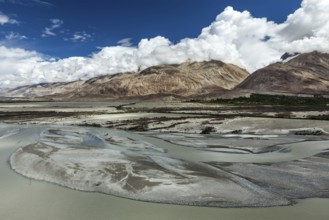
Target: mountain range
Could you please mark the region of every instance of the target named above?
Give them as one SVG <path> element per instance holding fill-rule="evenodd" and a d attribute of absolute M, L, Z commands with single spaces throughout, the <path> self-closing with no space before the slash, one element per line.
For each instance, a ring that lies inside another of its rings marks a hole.
<path fill-rule="evenodd" d="M 243 81 L 249 75 L 247 71 L 235 65 L 230 64 L 226 64 L 220 61 L 209 61 L 207 62 L 187 62 L 175 65 L 161 65 L 151 67 L 139 72 L 122 73 L 114 75 L 108 75 L 96 77 L 85 81 L 77 81 L 66 83 L 46 83 L 29 86 L 24 86 L 13 89 L 7 93 L 11 96 L 26 96 L 30 97 L 37 96 L 47 96 L 69 98 L 91 98 L 98 97 L 111 98 L 134 97 L 140 97 L 152 95 L 172 95 L 182 97 L 186 97 L 214 93 L 214 92 L 230 90 Z"/>
<path fill-rule="evenodd" d="M 227 64 L 221 61 L 187 62 L 181 64 L 163 65 L 153 66 L 139 72 L 135 72 L 121 73 L 113 75 L 106 75 L 92 78 L 84 81 L 82 80 L 71 82 L 46 83 L 24 86 L 12 89 L 5 93 L 6 96 L 31 97 L 36 97 L 45 96 L 55 98 L 69 99 L 88 98 L 112 98 L 116 99 L 134 97 L 157 96 L 172 96 L 185 98 L 190 97 L 203 96 L 226 93 L 232 91 L 259 93 L 269 92 L 274 93 L 315 94 L 329 94 L 329 53 L 312 52 L 301 54 L 296 53 L 292 54 L 285 53 L 282 57 L 281 62 L 271 64 L 250 74 L 244 69 L 232 64 Z"/>

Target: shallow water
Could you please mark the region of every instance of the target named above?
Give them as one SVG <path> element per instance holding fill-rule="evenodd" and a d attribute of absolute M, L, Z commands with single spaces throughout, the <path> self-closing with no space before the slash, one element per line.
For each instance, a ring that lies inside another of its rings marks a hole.
<path fill-rule="evenodd" d="M 76 191 L 48 183 L 30 180 L 19 175 L 14 172 L 9 168 L 8 161 L 9 156 L 19 147 L 23 145 L 22 139 L 25 145 L 36 141 L 39 137 L 31 135 L 39 130 L 39 127 L 32 127 L 19 133 L 13 131 L 14 137 L 7 136 L 0 140 L 0 220 L 22 220 L 26 219 L 41 220 L 73 220 L 77 219 L 82 220 L 88 219 L 101 220 L 105 220 L 113 219 L 117 220 L 142 219 L 160 219 L 178 219 L 183 220 L 204 219 L 251 220 L 266 219 L 270 220 L 283 219 L 297 219 L 302 220 L 311 219 L 320 220 L 329 218 L 329 213 L 327 209 L 329 206 L 329 200 L 325 199 L 315 199 L 303 200 L 299 203 L 293 206 L 287 207 L 263 208 L 248 208 L 232 209 L 197 207 L 159 204 L 140 202 L 97 193 L 91 193 Z M 2 133 L 6 130 L 10 130 L 3 128 Z"/>
<path fill-rule="evenodd" d="M 167 150 L 166 156 L 170 157 L 198 162 L 232 162 L 253 163 L 257 163 L 284 162 L 289 161 L 296 160 L 308 157 L 318 154 L 329 149 L 329 140 L 319 141 L 309 141 L 294 143 L 289 144 L 285 144 L 279 145 L 288 150 L 283 153 L 278 151 L 259 154 L 240 154 L 224 152 L 203 151 L 192 147 L 186 147 L 168 142 L 157 138 L 135 134 L 128 133 L 123 131 L 119 131 L 120 135 L 132 137 L 146 141 L 154 144 L 163 148 Z M 291 136 L 292 142 L 298 142 Z M 220 135 L 219 134 L 218 138 L 226 138 Z M 241 143 L 245 140 L 241 139 Z"/>

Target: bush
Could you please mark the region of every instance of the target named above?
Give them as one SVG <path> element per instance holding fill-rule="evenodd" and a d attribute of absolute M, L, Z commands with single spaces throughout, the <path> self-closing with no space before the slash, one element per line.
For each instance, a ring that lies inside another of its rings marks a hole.
<path fill-rule="evenodd" d="M 215 128 L 211 126 L 208 126 L 204 128 L 203 129 L 201 132 L 201 134 L 209 134 L 213 132 L 216 132 L 216 129 Z"/>

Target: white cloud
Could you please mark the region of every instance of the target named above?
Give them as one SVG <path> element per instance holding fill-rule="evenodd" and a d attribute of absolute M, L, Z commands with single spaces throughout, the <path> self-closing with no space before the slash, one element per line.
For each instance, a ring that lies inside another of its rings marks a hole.
<path fill-rule="evenodd" d="M 126 47 L 129 47 L 133 45 L 131 42 L 132 38 L 124 38 L 120 40 L 117 42 L 118 45 Z"/>
<path fill-rule="evenodd" d="M 33 83 L 36 81 L 43 79 L 38 75 L 33 74 L 33 69 L 37 66 L 38 62 L 42 62 L 43 58 L 37 52 L 31 51 L 27 51 L 22 49 L 14 48 L 7 48 L 3 46 L 0 46 L 0 66 L 2 70 L 0 74 L 1 82 L 1 88 L 6 87 L 11 87 L 27 83 Z M 20 80 L 23 83 L 19 83 Z"/>
<path fill-rule="evenodd" d="M 16 21 L 18 20 L 12 19 L 6 15 L 0 12 L 0 25 L 9 24 L 15 24 L 19 23 Z"/>
<path fill-rule="evenodd" d="M 48 28 L 47 26 L 43 31 L 41 36 L 44 37 L 54 37 L 59 35 L 62 36 L 63 40 L 67 41 L 78 42 L 85 42 L 91 40 L 93 36 L 90 34 L 84 31 L 71 33 L 70 32 L 69 30 L 63 29 L 62 28 L 64 21 L 60 19 L 50 19 L 51 24 Z"/>
<path fill-rule="evenodd" d="M 18 33 L 14 32 L 9 32 L 5 37 L 5 39 L 10 41 L 11 40 L 22 40 L 29 39 L 24 35 L 22 35 Z"/>
<path fill-rule="evenodd" d="M 75 32 L 71 38 L 65 38 L 63 39 L 67 41 L 78 42 L 85 42 L 92 39 L 92 35 L 87 33 L 84 31 L 80 32 Z"/>
<path fill-rule="evenodd" d="M 312 50 L 316 50 L 324 52 L 328 52 L 329 48 L 329 16 L 328 12 L 329 8 L 329 1 L 323 0 L 304 0 L 302 3 L 302 7 L 292 14 L 288 16 L 287 21 L 282 25 L 282 29 L 278 32 L 279 38 L 278 40 L 283 39 L 279 44 L 284 50 L 291 52 L 295 51 L 302 52 L 307 52 Z"/>
<path fill-rule="evenodd" d="M 50 20 L 52 24 L 51 28 L 53 29 L 60 28 L 63 23 L 63 21 L 59 19 L 50 19 Z"/>
<path fill-rule="evenodd" d="M 38 5 L 45 6 L 53 6 L 52 4 L 46 1 L 38 0 L 0 0 L 0 3 L 9 3 L 21 5 L 26 6 L 34 6 Z"/>
<path fill-rule="evenodd" d="M 62 28 L 60 27 L 62 26 L 64 22 L 62 20 L 58 19 L 50 19 L 51 25 L 50 27 L 46 27 L 44 31 L 43 31 L 41 36 L 43 37 L 56 36 L 58 35 L 55 33 L 56 29 Z"/>
<path fill-rule="evenodd" d="M 104 74 L 112 74 L 120 72 L 135 71 L 154 65 L 180 63 L 187 60 L 204 61 L 213 59 L 236 64 L 251 71 L 255 70 L 278 60 L 284 52 L 309 52 L 316 50 L 323 52 L 329 52 L 329 5 L 329 0 L 303 0 L 300 9 L 288 16 L 287 20 L 280 24 L 269 21 L 265 18 L 256 18 L 246 11 L 242 12 L 236 11 L 231 7 L 227 7 L 222 13 L 218 15 L 215 21 L 203 29 L 197 38 L 186 38 L 175 44 L 171 43 L 167 38 L 159 36 L 151 39 L 142 39 L 135 48 L 126 44 L 129 40 L 118 42 L 119 46 L 105 47 L 90 57 L 72 57 L 55 61 L 46 60 L 39 53 L 18 49 L 7 48 L 3 46 L 0 49 L 0 86 L 15 86 L 42 82 L 67 81 L 79 79 L 85 79 Z M 63 22 L 51 22 L 57 29 Z M 77 36 L 76 39 L 83 39 Z"/>

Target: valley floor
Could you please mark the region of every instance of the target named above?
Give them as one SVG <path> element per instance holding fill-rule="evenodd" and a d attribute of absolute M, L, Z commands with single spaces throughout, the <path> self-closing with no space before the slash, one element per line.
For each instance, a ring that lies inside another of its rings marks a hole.
<path fill-rule="evenodd" d="M 86 102 L 52 102 L 0 103 L 0 122 L 6 124 L 2 125 L 0 140 L 11 136 L 28 134 L 36 139 L 20 148 L 11 156 L 10 162 L 14 170 L 30 178 L 52 182 L 75 189 L 100 192 L 138 200 L 179 204 L 227 207 L 257 207 L 290 205 L 303 198 L 329 198 L 329 178 L 327 174 L 329 170 L 329 122 L 321 119 L 328 117 L 329 111 L 326 107 L 312 108 L 308 107 L 256 106 L 231 106 L 200 103 L 160 102 L 136 103 Z"/>
<path fill-rule="evenodd" d="M 293 119 L 309 120 L 307 123 L 320 123 L 329 119 L 329 106 L 292 106 L 246 105 L 242 106 L 232 105 L 225 105 L 204 103 L 155 101 L 133 102 L 112 102 L 24 102 L 10 103 L 0 102 L 0 122 L 10 124 L 50 124 L 113 128 L 132 131 L 148 131 L 171 132 L 194 133 L 222 133 L 220 128 L 225 120 L 239 118 L 264 118 L 271 119 L 275 118 L 282 119 Z M 238 126 L 235 130 L 241 130 Z"/>

